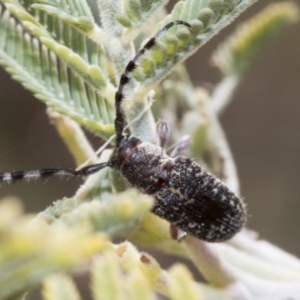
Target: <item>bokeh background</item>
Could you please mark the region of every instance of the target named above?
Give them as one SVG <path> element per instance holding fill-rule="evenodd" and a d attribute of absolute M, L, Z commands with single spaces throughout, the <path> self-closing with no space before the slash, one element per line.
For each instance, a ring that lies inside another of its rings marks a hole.
<path fill-rule="evenodd" d="M 300 95 L 300 22 L 287 30 L 266 49 L 249 71 L 237 91 L 231 104 L 221 116 L 221 121 L 225 130 L 236 162 L 240 180 L 242 194 L 248 206 L 249 214 L 248 228 L 258 231 L 261 237 L 300 257 Z M 10 79 L 4 70 L 0 69 L 0 171 L 35 169 L 46 167 L 74 167 L 74 162 L 46 116 L 44 104 L 34 98 L 18 83 Z M 49 180 L 45 182 L 37 182 L 28 184 L 2 185 L 0 189 L 0 198 L 10 195 L 21 197 L 28 212 L 38 212 L 51 204 L 53 200 L 72 195 L 81 181 L 77 180 L 67 181 Z M 269 0 L 259 0 L 230 26 L 224 30 L 187 61 L 187 67 L 195 86 L 213 86 L 220 78 L 219 72 L 210 65 L 211 54 L 220 42 L 234 30 L 238 23 L 250 17 L 268 4 L 281 1 Z M 94 139 L 95 147 L 101 142 Z M 171 0 L 169 7 L 173 6 Z"/>

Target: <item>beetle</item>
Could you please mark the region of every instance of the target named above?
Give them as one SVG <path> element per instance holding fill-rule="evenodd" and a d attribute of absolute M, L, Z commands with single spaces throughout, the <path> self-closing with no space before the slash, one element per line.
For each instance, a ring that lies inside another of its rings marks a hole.
<path fill-rule="evenodd" d="M 178 20 L 167 24 L 153 37 L 145 45 L 127 65 L 121 77 L 115 97 L 115 103 L 116 115 L 115 119 L 116 145 L 108 162 L 96 164 L 76 170 L 68 169 L 50 168 L 34 171 L 24 171 L 0 174 L 0 182 L 11 182 L 56 176 L 63 177 L 88 176 L 97 172 L 106 167 L 118 170 L 128 181 L 134 187 L 143 193 L 154 196 L 155 200 L 152 212 L 158 216 L 166 220 L 184 232 L 203 240 L 210 242 L 219 242 L 227 240 L 236 234 L 244 226 L 246 213 L 245 206 L 242 200 L 238 197 L 222 182 L 199 165 L 196 161 L 184 156 L 171 157 L 162 149 L 169 136 L 169 127 L 163 122 L 158 127 L 158 132 L 160 139 L 160 146 L 148 142 L 142 141 L 138 138 L 124 133 L 125 123 L 125 116 L 121 105 L 124 98 L 123 90 L 130 80 L 130 74 L 136 67 L 138 61 L 143 54 L 154 46 L 157 38 L 165 31 L 175 25 L 191 26 L 186 22 Z"/>

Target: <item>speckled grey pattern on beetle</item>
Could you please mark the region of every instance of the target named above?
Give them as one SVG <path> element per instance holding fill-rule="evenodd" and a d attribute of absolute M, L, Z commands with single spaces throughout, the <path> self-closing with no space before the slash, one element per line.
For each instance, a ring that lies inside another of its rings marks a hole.
<path fill-rule="evenodd" d="M 180 156 L 174 158 L 168 155 L 163 147 L 168 139 L 169 133 L 166 125 L 161 126 L 158 132 L 160 139 L 160 147 L 140 140 L 136 137 L 124 135 L 125 117 L 121 105 L 124 97 L 123 92 L 124 87 L 130 80 L 130 74 L 135 68 L 138 61 L 146 51 L 153 47 L 157 38 L 165 31 L 175 25 L 190 26 L 187 22 L 181 21 L 175 21 L 166 25 L 152 38 L 147 43 L 128 64 L 120 80 L 119 86 L 115 96 L 116 116 L 115 120 L 116 138 L 116 145 L 112 155 L 108 162 L 92 165 L 78 170 L 54 168 L 50 168 L 34 171 L 24 171 L 0 174 L 0 182 L 13 182 L 21 180 L 30 180 L 49 177 L 64 177 L 87 176 L 95 173 L 106 167 L 110 167 L 121 172 L 131 185 L 135 187 L 143 193 L 155 196 L 155 202 L 152 212 L 165 219 L 183 231 L 200 239 L 211 242 L 220 242 L 228 239 L 235 235 L 244 225 L 246 217 L 246 212 L 244 203 L 230 191 L 222 182 L 199 166 L 196 162 L 189 158 Z M 186 144 L 183 140 L 181 149 Z"/>
<path fill-rule="evenodd" d="M 220 242 L 229 239 L 241 229 L 245 221 L 245 207 L 242 201 L 231 192 L 222 182 L 199 166 L 196 162 L 188 158 L 180 156 L 175 158 L 169 157 L 161 148 L 149 143 L 141 141 L 134 137 L 128 137 L 123 140 L 120 145 L 115 151 L 111 159 L 111 167 L 120 171 L 125 178 L 129 181 L 131 185 L 137 188 L 144 193 L 155 196 L 155 203 L 153 209 L 153 213 L 165 219 L 184 231 L 200 239 L 211 242 Z"/>

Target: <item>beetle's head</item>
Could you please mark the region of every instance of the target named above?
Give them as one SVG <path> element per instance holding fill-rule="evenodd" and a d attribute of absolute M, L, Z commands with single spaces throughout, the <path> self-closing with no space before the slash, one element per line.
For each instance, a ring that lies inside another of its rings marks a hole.
<path fill-rule="evenodd" d="M 133 136 L 124 136 L 124 137 L 114 151 L 111 157 L 110 161 L 114 169 L 119 169 L 127 158 L 138 145 L 142 143 L 143 142 L 139 139 Z"/>

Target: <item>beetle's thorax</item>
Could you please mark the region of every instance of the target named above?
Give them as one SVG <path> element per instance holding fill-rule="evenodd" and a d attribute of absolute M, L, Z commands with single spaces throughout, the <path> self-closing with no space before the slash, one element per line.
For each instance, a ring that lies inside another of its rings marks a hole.
<path fill-rule="evenodd" d="M 125 139 L 121 143 L 115 150 L 110 160 L 111 162 L 112 168 L 119 170 L 122 174 L 129 182 L 129 183 L 143 192 L 149 194 L 153 194 L 164 184 L 168 181 L 168 173 L 171 169 L 173 164 L 173 159 L 168 156 L 163 150 L 163 149 L 148 142 L 144 142 L 134 137 L 123 138 Z"/>

